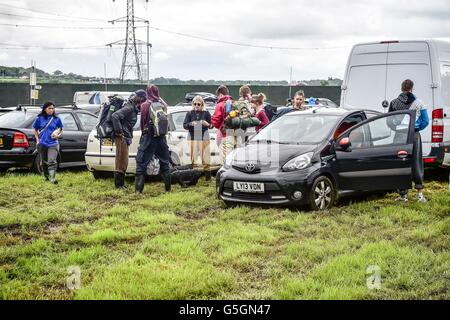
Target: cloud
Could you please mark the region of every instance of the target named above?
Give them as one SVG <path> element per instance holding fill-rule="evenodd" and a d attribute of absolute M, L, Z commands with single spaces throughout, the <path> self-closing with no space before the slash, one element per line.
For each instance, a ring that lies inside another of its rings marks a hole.
<path fill-rule="evenodd" d="M 156 61 L 164 61 L 169 59 L 169 55 L 167 53 L 163 52 L 158 52 L 153 56 Z"/>
<path fill-rule="evenodd" d="M 339 2 L 326 0 L 302 0 L 298 1 L 254 0 L 245 1 L 233 0 L 197 0 L 192 2 L 153 0 L 147 5 L 144 1 L 135 0 L 135 16 L 151 20 L 150 25 L 163 30 L 150 29 L 150 41 L 152 45 L 151 77 L 176 77 L 182 79 L 262 79 L 287 80 L 292 65 L 296 80 L 329 77 L 342 77 L 349 52 L 354 43 L 391 39 L 448 38 L 450 8 L 447 0 L 438 0 L 425 4 L 418 0 L 401 0 L 394 2 L 386 0 L 352 0 Z M 112 27 L 106 21 L 126 15 L 126 0 L 106 1 L 83 0 L 78 2 L 49 0 L 22 0 L 12 2 L 13 6 L 25 7 L 35 12 L 1 7 L 0 12 L 30 16 L 26 18 L 13 19 L 14 23 L 37 25 L 53 25 L 61 28 L 50 29 L 5 27 L 0 28 L 0 43 L 6 43 L 55 47 L 86 47 L 94 45 L 102 46 L 125 38 L 125 29 L 79 30 L 61 29 L 65 26 L 99 26 Z M 2 64 L 19 65 L 34 58 L 41 68 L 51 72 L 57 69 L 68 72 L 102 76 L 104 63 L 107 64 L 108 76 L 118 76 L 122 59 L 122 49 L 118 47 L 111 49 L 50 50 L 36 49 L 10 50 L 2 59 Z M 319 48 L 319 50 L 274 50 L 231 45 L 186 37 L 162 30 L 194 35 L 198 37 L 245 44 L 280 47 Z M 138 39 L 147 40 L 146 28 L 137 28 L 136 35 Z M 11 23 L 11 19 L 6 16 L 0 16 L 0 23 Z M 52 12 L 58 15 L 45 15 L 34 11 Z M 114 27 L 125 26 L 120 23 L 115 23 Z M 86 19 L 72 18 L 65 16 L 82 17 Z"/>

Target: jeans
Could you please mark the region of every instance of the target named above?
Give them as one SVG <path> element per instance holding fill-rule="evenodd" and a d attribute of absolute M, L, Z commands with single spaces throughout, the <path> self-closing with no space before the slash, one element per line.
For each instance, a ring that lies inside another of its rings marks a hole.
<path fill-rule="evenodd" d="M 151 160 L 154 155 L 159 159 L 160 167 L 160 172 L 165 173 L 170 172 L 170 159 L 169 148 L 166 141 L 166 137 L 154 137 L 150 134 L 143 134 L 140 141 L 136 158 L 136 175 L 145 175 L 149 164 Z"/>

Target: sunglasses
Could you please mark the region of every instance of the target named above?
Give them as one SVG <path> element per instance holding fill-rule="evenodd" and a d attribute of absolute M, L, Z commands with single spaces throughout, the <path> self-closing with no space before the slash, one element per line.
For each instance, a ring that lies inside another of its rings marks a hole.
<path fill-rule="evenodd" d="M 199 103 L 195 103 L 192 105 L 197 106 L 201 106 L 203 105 Z"/>

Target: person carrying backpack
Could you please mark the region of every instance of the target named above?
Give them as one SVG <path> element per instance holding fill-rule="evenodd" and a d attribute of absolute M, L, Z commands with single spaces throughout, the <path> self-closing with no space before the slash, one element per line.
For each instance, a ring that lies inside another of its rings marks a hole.
<path fill-rule="evenodd" d="M 135 193 L 142 193 L 144 188 L 146 171 L 148 166 L 154 155 L 158 158 L 160 166 L 160 170 L 164 183 L 166 192 L 171 191 L 170 159 L 170 155 L 166 137 L 168 130 L 167 105 L 160 96 L 159 90 L 156 85 L 149 85 L 147 88 L 147 101 L 141 105 L 141 126 L 142 134 L 136 158 L 136 166 L 135 189 Z"/>
<path fill-rule="evenodd" d="M 402 93 L 395 99 L 391 101 L 389 108 L 389 112 L 404 110 L 416 110 L 415 129 L 414 142 L 412 156 L 413 156 L 412 173 L 412 179 L 418 192 L 417 200 L 420 202 L 426 202 L 426 198 L 423 194 L 424 184 L 424 169 L 421 137 L 420 132 L 427 127 L 429 123 L 429 119 L 426 107 L 422 101 L 416 98 L 416 96 L 412 93 L 414 85 L 414 81 L 407 79 L 402 82 L 401 88 Z M 407 196 L 408 190 L 399 190 L 400 197 L 395 200 L 407 202 L 408 200 Z"/>
<path fill-rule="evenodd" d="M 115 187 L 122 189 L 126 188 L 125 183 L 125 175 L 128 166 L 129 146 L 132 142 L 133 136 L 133 128 L 137 121 L 137 117 L 141 107 L 141 104 L 146 101 L 146 92 L 143 90 L 137 90 L 124 104 L 119 110 L 112 113 L 111 118 L 114 136 L 114 142 L 116 147 L 115 168 L 114 178 L 115 182 Z"/>
<path fill-rule="evenodd" d="M 57 162 L 57 158 L 59 151 L 59 144 L 58 140 L 61 136 L 63 131 L 63 124 L 60 118 L 55 115 L 55 106 L 53 102 L 48 101 L 43 104 L 41 113 L 37 117 L 33 124 L 35 130 L 34 134 L 38 152 L 40 158 L 42 169 L 42 173 L 45 181 L 49 181 L 54 184 L 58 183 L 56 179 Z"/>
<path fill-rule="evenodd" d="M 229 90 L 226 86 L 222 85 L 216 90 L 217 102 L 214 113 L 211 120 L 213 126 L 218 129 L 216 141 L 220 148 L 220 156 L 222 164 L 224 163 L 227 155 L 233 150 L 245 142 L 247 128 L 253 127 L 259 125 L 259 120 L 252 117 L 251 110 L 251 106 L 248 97 L 241 97 L 236 103 L 229 94 Z"/>

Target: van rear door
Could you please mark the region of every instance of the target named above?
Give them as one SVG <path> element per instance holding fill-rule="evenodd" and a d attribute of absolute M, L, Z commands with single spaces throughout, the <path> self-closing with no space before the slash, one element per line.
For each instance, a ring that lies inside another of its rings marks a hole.
<path fill-rule="evenodd" d="M 353 48 L 348 66 L 347 74 L 342 93 L 343 95 L 342 106 L 348 108 L 369 109 L 382 111 L 382 103 L 386 98 L 386 78 L 387 68 L 386 64 L 388 56 L 388 44 L 382 43 L 366 44 L 358 45 Z"/>
<path fill-rule="evenodd" d="M 417 98 L 423 101 L 428 110 L 428 115 L 431 119 L 434 105 L 433 94 L 433 86 L 430 50 L 428 43 L 423 41 L 406 42 L 389 43 L 388 50 L 386 90 L 387 101 L 391 101 L 397 97 L 401 91 L 401 83 L 406 79 L 411 79 L 414 83 L 413 93 L 417 96 Z M 428 155 L 431 150 L 431 124 L 421 132 L 423 147 L 423 154 Z"/>

